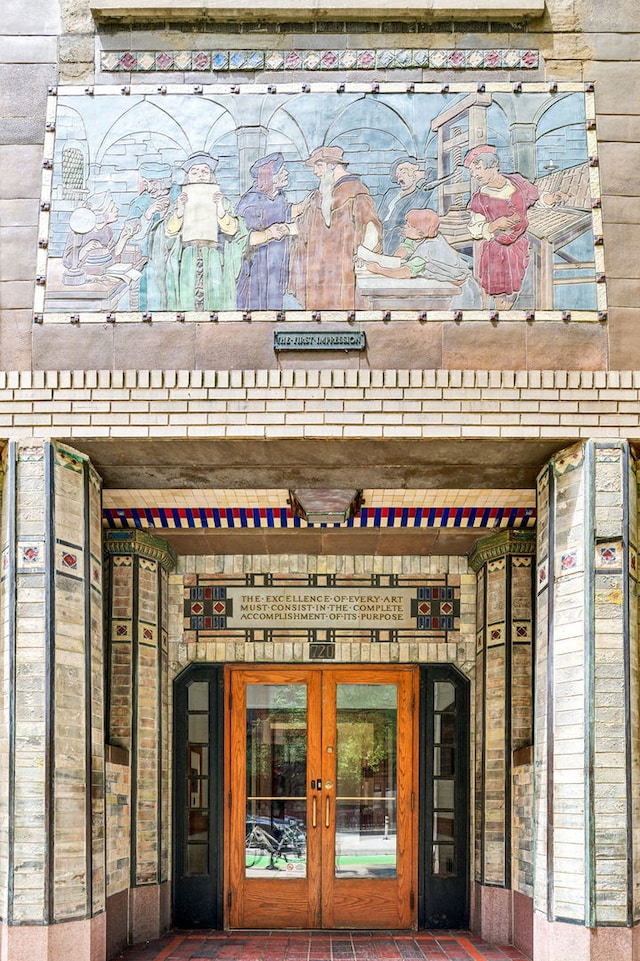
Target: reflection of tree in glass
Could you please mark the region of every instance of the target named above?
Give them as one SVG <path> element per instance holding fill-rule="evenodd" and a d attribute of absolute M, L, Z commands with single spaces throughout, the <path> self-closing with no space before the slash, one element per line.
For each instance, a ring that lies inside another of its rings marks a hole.
<path fill-rule="evenodd" d="M 351 712 L 340 710 L 338 726 L 338 744 L 337 773 L 341 791 L 345 793 L 347 783 L 359 784 L 361 778 L 377 775 L 390 775 L 389 764 L 393 762 L 396 736 L 396 711 L 375 709 L 370 711 L 358 710 Z"/>
<path fill-rule="evenodd" d="M 254 780 L 254 793 L 272 795 L 296 795 L 304 792 L 306 777 L 306 690 L 296 685 L 266 685 L 260 690 L 261 706 L 249 706 L 247 712 L 247 777 Z"/>

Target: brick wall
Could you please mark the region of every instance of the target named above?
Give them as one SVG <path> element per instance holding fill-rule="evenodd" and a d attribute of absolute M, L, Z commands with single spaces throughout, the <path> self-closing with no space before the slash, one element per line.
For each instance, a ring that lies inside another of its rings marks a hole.
<path fill-rule="evenodd" d="M 391 437 L 396 438 L 510 438 L 625 437 L 637 431 L 640 396 L 640 372 L 403 370 L 373 371 L 318 370 L 250 371 L 155 370 L 93 371 L 0 372 L 0 434 L 9 438 L 23 435 L 110 438 L 144 437 L 307 438 Z"/>

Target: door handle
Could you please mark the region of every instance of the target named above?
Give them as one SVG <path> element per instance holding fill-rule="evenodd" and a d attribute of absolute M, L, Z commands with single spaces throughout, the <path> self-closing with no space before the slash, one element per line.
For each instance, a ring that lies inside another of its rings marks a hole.
<path fill-rule="evenodd" d="M 325 827 L 329 829 L 330 823 L 330 799 L 329 795 L 326 795 L 325 808 Z"/>
<path fill-rule="evenodd" d="M 321 791 L 322 789 L 322 782 L 321 778 L 316 780 L 311 780 L 310 784 L 311 790 L 316 790 Z"/>
<path fill-rule="evenodd" d="M 315 794 L 312 799 L 312 827 L 315 828 L 317 827 L 317 799 Z"/>

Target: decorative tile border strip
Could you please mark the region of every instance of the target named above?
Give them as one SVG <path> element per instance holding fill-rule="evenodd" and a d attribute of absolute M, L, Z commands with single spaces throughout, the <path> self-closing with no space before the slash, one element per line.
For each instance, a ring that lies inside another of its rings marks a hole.
<path fill-rule="evenodd" d="M 108 508 L 103 510 L 103 526 L 110 529 L 152 528 L 177 529 L 225 529 L 290 528 L 307 527 L 306 523 L 285 507 L 279 508 L 161 508 Z M 535 525 L 535 509 L 531 507 L 397 508 L 393 507 L 365 508 L 359 514 L 342 525 L 312 525 L 321 527 L 334 526 L 381 528 L 527 528 Z"/>
<path fill-rule="evenodd" d="M 276 71 L 317 70 L 321 71 L 424 68 L 441 70 L 490 69 L 537 69 L 540 61 L 539 51 L 529 49 L 380 49 L 369 48 L 340 50 L 222 50 L 176 51 L 101 51 L 101 69 L 105 72 L 147 73 L 152 72 L 258 71 L 263 70 Z"/>

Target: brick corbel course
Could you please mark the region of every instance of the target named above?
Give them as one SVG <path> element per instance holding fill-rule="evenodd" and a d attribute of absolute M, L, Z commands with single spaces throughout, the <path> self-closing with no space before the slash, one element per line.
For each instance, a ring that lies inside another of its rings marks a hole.
<path fill-rule="evenodd" d="M 225 437 L 229 438 L 322 437 L 411 437 L 472 438 L 635 437 L 640 431 L 640 371 L 376 370 L 288 370 L 81 370 L 0 372 L 0 436 L 7 438 L 27 436 L 86 437 Z"/>

